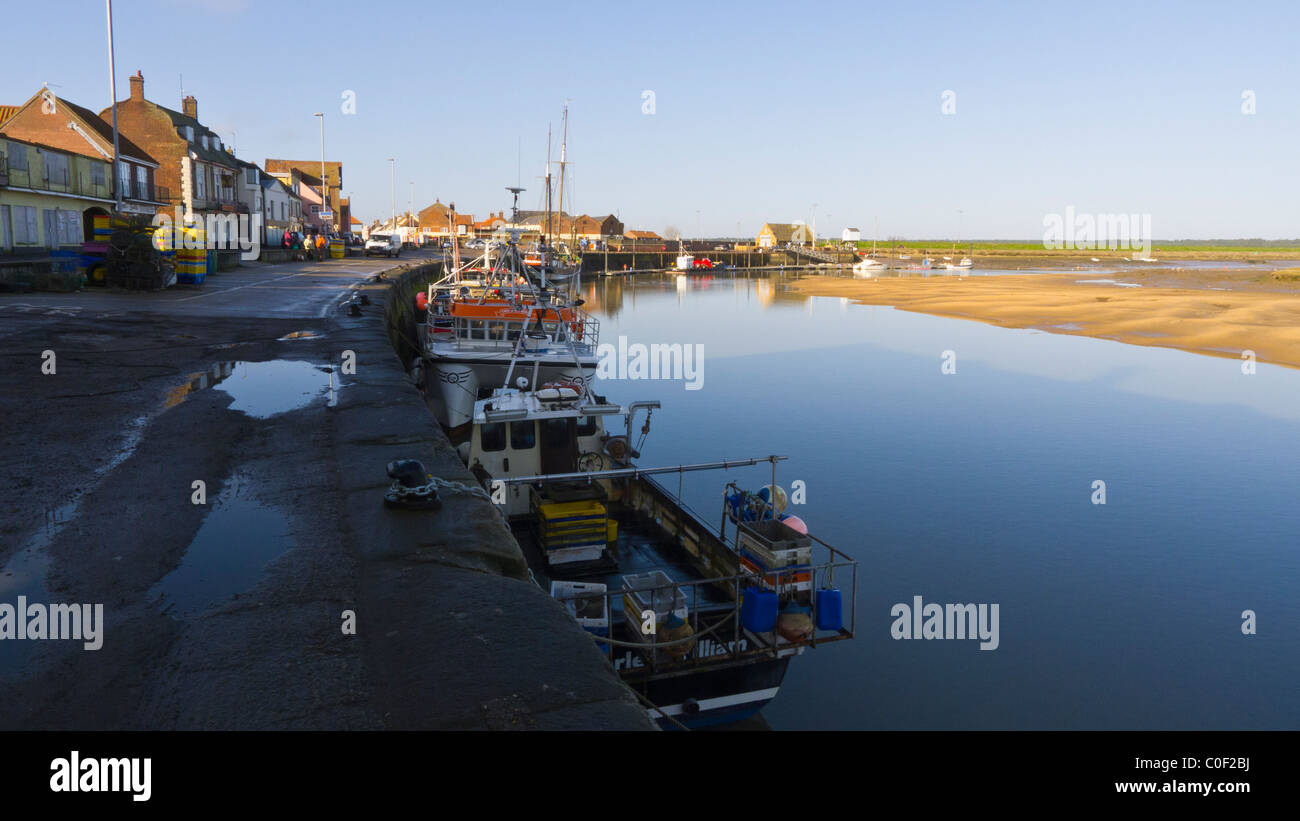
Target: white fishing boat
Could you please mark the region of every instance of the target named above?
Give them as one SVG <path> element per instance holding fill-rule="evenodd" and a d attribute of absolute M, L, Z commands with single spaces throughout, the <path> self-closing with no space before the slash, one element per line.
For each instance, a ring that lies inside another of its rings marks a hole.
<path fill-rule="evenodd" d="M 533 387 L 554 381 L 585 388 L 595 378 L 599 322 L 581 309 L 582 300 L 570 298 L 566 287 L 556 288 L 546 278 L 546 270 L 536 271 L 523 264 L 517 246 L 511 241 L 494 260 L 489 249 L 475 262 L 455 267 L 449 275 L 428 287 L 416 304 L 428 313 L 422 335 L 426 395 L 440 423 L 452 429 L 468 423 L 472 416 L 474 403 L 495 389 L 509 385 Z"/>
<path fill-rule="evenodd" d="M 503 511 L 537 584 L 555 598 L 607 656 L 614 672 L 640 696 L 650 718 L 669 728 L 726 724 L 753 715 L 776 696 L 791 660 L 821 645 L 854 638 L 856 561 L 808 534 L 803 521 L 782 512 L 782 505 L 731 484 L 724 489 L 723 514 L 706 520 L 682 503 L 680 478 L 687 472 L 724 469 L 731 475 L 744 466 L 771 465 L 773 487 L 779 456 L 655 467 L 638 464 L 658 401 L 616 405 L 590 391 L 551 385 L 535 391 L 502 389 L 475 403 L 472 422 L 456 446 L 468 468 Z M 655 478 L 680 476 L 675 495 Z"/>

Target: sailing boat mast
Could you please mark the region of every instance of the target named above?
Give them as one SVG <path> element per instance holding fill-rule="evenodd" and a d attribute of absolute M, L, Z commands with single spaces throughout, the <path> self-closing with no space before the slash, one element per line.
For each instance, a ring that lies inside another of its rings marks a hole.
<path fill-rule="evenodd" d="M 548 263 L 548 257 L 547 248 L 552 229 L 551 202 L 552 191 L 551 184 L 551 139 L 552 133 L 548 124 L 548 138 L 547 161 L 545 173 L 545 187 L 546 229 L 539 250 L 541 283 L 544 289 L 546 285 L 546 270 Z"/>

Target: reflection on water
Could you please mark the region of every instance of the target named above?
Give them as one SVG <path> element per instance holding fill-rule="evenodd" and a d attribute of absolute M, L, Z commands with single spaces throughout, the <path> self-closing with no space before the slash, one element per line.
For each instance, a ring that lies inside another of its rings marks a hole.
<path fill-rule="evenodd" d="M 858 640 L 814 650 L 792 663 L 781 694 L 764 714 L 774 728 L 1300 728 L 1295 682 L 1300 676 L 1300 604 L 1297 600 L 1300 465 L 1285 456 L 1300 451 L 1300 372 L 1269 365 L 1243 376 L 1238 361 L 1032 330 L 1016 330 L 790 293 L 783 277 L 690 277 L 685 289 L 668 276 L 584 282 L 584 294 L 608 338 L 625 334 L 631 342 L 702 343 L 707 361 L 703 390 L 687 391 L 681 382 L 604 381 L 599 387 L 615 400 L 661 399 L 641 464 L 656 465 L 782 453 L 781 482 L 806 481 L 807 505 L 798 512 L 812 531 L 860 561 Z M 965 641 L 892 641 L 890 607 L 918 595 L 927 601 L 1000 603 L 1001 647 L 988 653 Z M 688 474 L 684 494 L 693 508 L 713 518 L 723 475 Z M 1244 637 L 1241 614 L 1249 609 L 1272 628 Z M 1106 481 L 1107 504 L 1092 505 L 1092 482 Z M 956 374 L 940 372 L 944 351 L 955 352 Z M 724 479 L 766 483 L 762 471 Z"/>
<path fill-rule="evenodd" d="M 260 504 L 250 496 L 250 482 L 237 475 L 225 487 L 187 549 L 181 564 L 158 583 L 149 595 L 162 597 L 164 610 L 175 616 L 188 616 L 202 611 L 254 586 L 268 563 L 292 547 L 288 518 L 277 510 Z"/>
<path fill-rule="evenodd" d="M 330 407 L 336 406 L 338 386 L 333 367 L 302 361 L 273 360 L 261 362 L 216 362 L 207 370 L 190 374 L 187 381 L 171 389 L 165 402 L 167 408 L 177 405 L 194 393 L 212 387 L 230 394 L 233 398 L 231 409 L 241 411 L 252 417 L 262 419 L 307 406 L 317 397 L 324 394 Z"/>

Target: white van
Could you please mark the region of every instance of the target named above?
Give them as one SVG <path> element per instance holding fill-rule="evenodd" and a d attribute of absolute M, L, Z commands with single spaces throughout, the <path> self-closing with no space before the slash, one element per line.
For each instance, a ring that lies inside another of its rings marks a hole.
<path fill-rule="evenodd" d="M 366 256 L 373 254 L 383 254 L 390 257 L 399 257 L 402 247 L 401 237 L 397 234 L 386 234 L 377 233 L 371 234 L 365 245 L 364 252 Z"/>

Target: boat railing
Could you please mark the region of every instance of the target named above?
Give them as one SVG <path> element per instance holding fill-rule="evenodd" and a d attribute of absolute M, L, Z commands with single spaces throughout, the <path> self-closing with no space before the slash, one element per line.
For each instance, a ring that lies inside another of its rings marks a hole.
<path fill-rule="evenodd" d="M 653 608 L 660 599 L 675 600 L 678 591 L 683 591 L 692 633 L 687 636 L 658 641 L 658 615 L 649 610 L 638 613 L 623 612 L 624 589 L 607 589 L 603 593 L 583 592 L 554 598 L 563 604 L 574 603 L 573 612 L 585 612 L 584 605 L 599 597 L 608 620 L 603 633 L 594 632 L 590 618 L 580 620 L 595 642 L 607 649 L 617 672 L 625 678 L 664 678 L 700 670 L 733 666 L 767 658 L 774 660 L 802 653 L 806 648 L 855 638 L 856 614 L 857 561 L 821 540 L 813 538 L 821 555 L 814 555 L 814 561 L 767 573 L 765 577 L 799 575 L 811 581 L 813 590 L 838 589 L 837 582 L 849 589 L 836 629 L 819 629 L 818 596 L 810 596 L 810 617 L 815 628 L 806 638 L 790 639 L 774 631 L 756 632 L 745 626 L 742 617 L 743 598 L 747 590 L 761 590 L 764 579 L 758 574 L 744 569 L 731 575 L 669 581 L 653 585 L 638 585 L 636 592 L 649 599 Z M 624 624 L 629 631 L 642 631 L 645 641 L 615 636 L 615 625 Z M 614 612 L 622 613 L 622 620 L 613 619 Z M 716 605 L 720 593 L 724 607 Z"/>
<path fill-rule="evenodd" d="M 519 341 L 521 336 L 541 331 L 548 343 L 567 346 L 572 345 L 594 350 L 599 341 L 600 321 L 579 308 L 565 308 L 562 312 L 571 314 L 565 318 L 554 308 L 547 307 L 544 314 L 541 308 L 528 312 L 527 317 L 467 317 L 430 312 L 428 319 L 431 342 L 453 342 L 458 347 L 472 348 L 495 343 L 512 346 Z"/>

